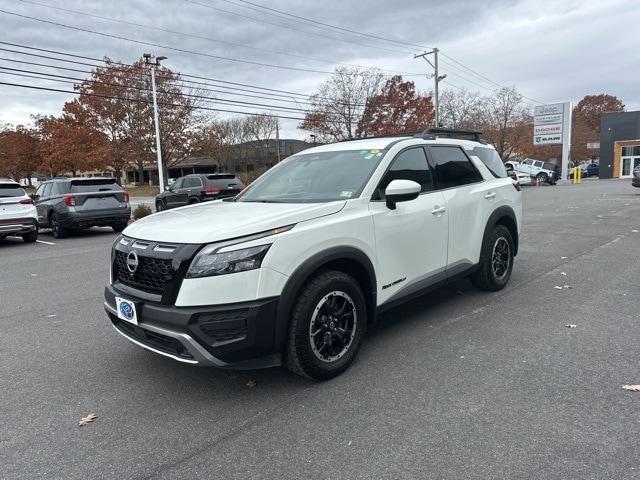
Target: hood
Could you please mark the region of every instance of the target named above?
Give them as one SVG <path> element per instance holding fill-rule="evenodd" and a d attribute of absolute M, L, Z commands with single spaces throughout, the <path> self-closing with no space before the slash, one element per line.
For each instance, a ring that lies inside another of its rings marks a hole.
<path fill-rule="evenodd" d="M 344 207 L 345 201 L 315 204 L 263 203 L 214 201 L 161 212 L 138 220 L 125 229 L 124 234 L 137 239 L 170 243 L 205 244 L 248 235 L 336 213 Z"/>

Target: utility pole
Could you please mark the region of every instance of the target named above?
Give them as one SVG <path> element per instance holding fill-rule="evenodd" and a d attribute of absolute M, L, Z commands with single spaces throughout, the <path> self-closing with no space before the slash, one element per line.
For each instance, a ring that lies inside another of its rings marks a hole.
<path fill-rule="evenodd" d="M 160 132 L 156 87 L 155 78 L 155 69 L 160 66 L 160 62 L 168 57 L 163 56 L 159 57 L 154 57 L 150 54 L 145 53 L 143 56 L 146 64 L 150 65 L 154 114 L 157 161 L 159 180 L 159 190 L 161 194 L 165 191 L 164 178 L 162 159 Z"/>
<path fill-rule="evenodd" d="M 427 77 L 430 78 L 434 78 L 434 102 L 435 116 L 434 120 L 435 124 L 435 127 L 439 127 L 439 83 L 448 76 L 446 74 L 440 76 L 439 74 L 438 55 L 439 49 L 434 47 L 431 51 L 427 52 L 426 51 L 421 54 L 414 55 L 414 58 L 422 58 L 434 68 L 434 74 Z M 432 54 L 434 55 L 434 64 L 427 58 L 427 56 Z"/>

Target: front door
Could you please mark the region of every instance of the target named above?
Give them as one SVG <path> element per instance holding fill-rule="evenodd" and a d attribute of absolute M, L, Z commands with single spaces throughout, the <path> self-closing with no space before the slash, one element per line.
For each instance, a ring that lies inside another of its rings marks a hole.
<path fill-rule="evenodd" d="M 393 161 L 390 168 L 381 181 L 374 197 L 370 203 L 370 211 L 373 218 L 377 253 L 378 303 L 380 304 L 397 299 L 421 289 L 429 284 L 445 278 L 448 234 L 448 216 L 443 194 L 434 190 L 432 171 L 428 165 L 424 149 L 420 147 L 413 147 L 399 153 Z M 398 203 L 395 210 L 390 210 L 386 205 L 384 199 L 384 189 L 394 179 L 405 179 L 414 181 L 422 185 L 422 192 L 415 200 Z"/>

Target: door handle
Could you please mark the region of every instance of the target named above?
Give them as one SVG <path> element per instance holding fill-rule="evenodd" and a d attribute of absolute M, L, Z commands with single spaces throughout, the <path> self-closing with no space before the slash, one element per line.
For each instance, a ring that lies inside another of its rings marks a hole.
<path fill-rule="evenodd" d="M 495 198 L 496 194 L 493 192 L 489 192 L 485 194 L 484 198 L 487 199 L 491 199 Z"/>
<path fill-rule="evenodd" d="M 446 211 L 446 209 L 445 207 L 441 207 L 437 205 L 435 205 L 433 209 L 431 211 L 432 214 L 438 216 L 442 214 Z"/>

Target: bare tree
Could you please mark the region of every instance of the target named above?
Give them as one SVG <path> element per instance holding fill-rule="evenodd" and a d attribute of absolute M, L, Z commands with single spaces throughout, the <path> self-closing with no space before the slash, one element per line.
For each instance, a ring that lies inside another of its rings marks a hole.
<path fill-rule="evenodd" d="M 482 122 L 482 98 L 478 92 L 472 92 L 465 89 L 459 90 L 445 90 L 441 93 L 439 101 L 440 115 L 440 121 L 444 127 L 451 128 L 466 128 L 471 129 L 478 128 Z"/>
<path fill-rule="evenodd" d="M 304 121 L 300 124 L 299 128 L 314 133 L 320 141 L 336 141 L 354 138 L 357 126 L 362 116 L 364 108 L 369 98 L 380 93 L 384 82 L 384 76 L 379 69 L 361 69 L 353 67 L 341 67 L 336 69 L 333 75 L 321 85 L 317 93 L 311 97 L 313 111 L 307 114 Z"/>
<path fill-rule="evenodd" d="M 523 96 L 514 87 L 508 88 L 504 87 L 493 94 L 483 99 L 483 110 L 482 129 L 485 137 L 496 149 L 503 160 L 508 159 L 519 152 L 527 150 L 531 140 L 530 126 L 532 122 L 530 113 L 523 103 Z"/>

